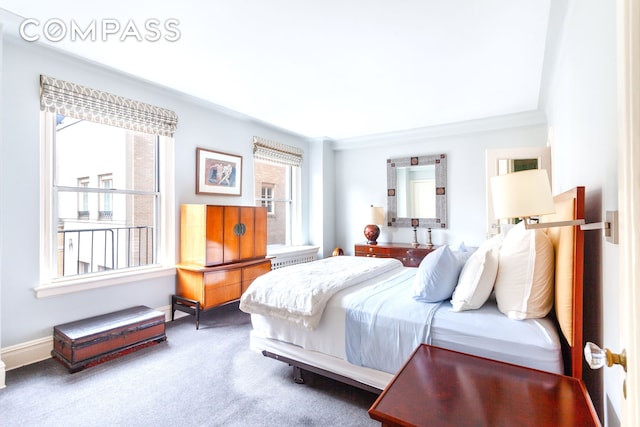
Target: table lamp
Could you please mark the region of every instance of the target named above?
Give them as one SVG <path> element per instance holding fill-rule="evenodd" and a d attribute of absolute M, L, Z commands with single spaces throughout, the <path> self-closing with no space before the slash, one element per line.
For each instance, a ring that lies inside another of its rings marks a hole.
<path fill-rule="evenodd" d="M 381 207 L 374 207 L 372 204 L 369 210 L 369 224 L 365 226 L 364 230 L 364 234 L 367 240 L 367 243 L 371 245 L 376 245 L 380 233 L 380 229 L 378 224 L 384 224 L 384 209 Z"/>

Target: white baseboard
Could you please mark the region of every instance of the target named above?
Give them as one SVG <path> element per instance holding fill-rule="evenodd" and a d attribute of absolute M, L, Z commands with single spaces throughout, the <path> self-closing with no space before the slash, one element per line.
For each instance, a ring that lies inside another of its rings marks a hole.
<path fill-rule="evenodd" d="M 5 372 L 14 369 L 44 360 L 50 358 L 53 347 L 53 336 L 34 340 L 27 342 L 0 349 L 0 388 L 4 387 Z M 155 309 L 164 313 L 167 322 L 171 320 L 171 304 Z M 189 315 L 186 313 L 177 311 L 174 319 Z"/>
<path fill-rule="evenodd" d="M 53 347 L 53 337 L 46 337 L 8 347 L 2 349 L 1 354 L 1 358 L 4 362 L 7 371 L 23 366 L 45 360 L 51 357 L 51 351 Z"/>

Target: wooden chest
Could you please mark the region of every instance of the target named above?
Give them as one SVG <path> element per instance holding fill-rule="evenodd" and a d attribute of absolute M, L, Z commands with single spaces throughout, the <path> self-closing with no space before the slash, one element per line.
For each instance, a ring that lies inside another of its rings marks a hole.
<path fill-rule="evenodd" d="M 145 306 L 137 306 L 123 310 L 60 325 L 54 327 L 53 335 L 54 343 L 51 355 L 60 361 L 73 373 L 98 363 L 138 349 L 148 344 L 166 340 L 165 327 L 165 315 L 161 312 L 157 311 Z"/>

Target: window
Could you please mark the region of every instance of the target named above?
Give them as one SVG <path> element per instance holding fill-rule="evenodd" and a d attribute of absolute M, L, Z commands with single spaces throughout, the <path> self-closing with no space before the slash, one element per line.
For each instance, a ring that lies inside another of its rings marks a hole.
<path fill-rule="evenodd" d="M 275 185 L 271 183 L 262 183 L 261 200 L 260 205 L 267 208 L 268 215 L 275 215 L 274 200 L 274 191 Z"/>
<path fill-rule="evenodd" d="M 89 201 L 88 192 L 83 191 L 78 194 L 78 219 L 89 219 Z M 89 177 L 83 177 L 78 179 L 78 187 L 87 189 L 89 186 Z"/>
<path fill-rule="evenodd" d="M 268 238 L 267 242 L 269 247 L 290 246 L 300 243 L 301 230 L 300 209 L 300 165 L 302 161 L 302 149 L 254 137 L 254 182 L 256 206 L 266 206 L 268 213 Z"/>
<path fill-rule="evenodd" d="M 100 187 L 101 188 L 107 191 L 100 194 L 99 219 L 106 220 L 111 220 L 113 212 L 112 211 L 112 207 L 113 193 L 107 190 L 113 189 L 113 177 L 111 173 L 106 175 L 102 175 L 99 177 Z M 134 165 L 134 166 L 140 167 L 140 165 Z M 134 164 L 139 162 L 134 161 Z"/>
<path fill-rule="evenodd" d="M 58 116 L 52 146 L 54 155 L 53 166 L 54 220 L 57 225 L 58 240 L 64 242 L 58 248 L 56 278 L 156 264 L 157 259 L 155 243 L 158 225 L 156 214 L 158 210 L 160 193 L 157 178 L 159 137 L 88 121 Z M 73 214 L 73 200 L 81 199 L 83 205 L 82 222 L 78 222 Z M 82 180 L 79 187 L 73 187 L 73 177 L 80 175 L 94 176 L 94 186 L 90 186 L 90 180 Z M 97 171 L 106 169 L 115 171 L 108 174 L 98 174 Z"/>
<path fill-rule="evenodd" d="M 152 109 L 157 108 L 129 100 L 125 102 L 115 96 L 41 76 L 44 136 L 42 145 L 44 166 L 43 190 L 42 261 L 41 279 L 44 286 L 66 282 L 87 276 L 93 282 L 114 272 L 129 274 L 145 274 L 154 269 L 173 264 L 173 196 L 171 190 L 173 175 L 170 158 L 172 139 L 160 128 L 139 122 L 138 118 L 152 116 L 121 111 L 122 106 Z M 101 108 L 100 101 L 110 105 L 106 114 Z M 119 114 L 117 120 L 110 116 L 114 111 Z M 174 113 L 161 110 L 169 116 Z"/>

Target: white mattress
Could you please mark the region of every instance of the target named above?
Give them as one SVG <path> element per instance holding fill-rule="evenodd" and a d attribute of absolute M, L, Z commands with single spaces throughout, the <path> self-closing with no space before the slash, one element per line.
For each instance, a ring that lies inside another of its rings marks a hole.
<path fill-rule="evenodd" d="M 481 309 L 462 312 L 453 312 L 450 303 L 444 302 L 435 314 L 431 329 L 431 344 L 450 349 L 532 368 L 561 374 L 563 370 L 560 341 L 554 323 L 549 319 L 512 320 L 498 311 L 494 300 L 490 300 Z M 357 291 L 372 284 L 362 284 L 339 292 L 329 300 L 318 327 L 311 331 L 294 325 L 286 321 L 252 314 L 251 348 L 259 351 L 266 350 L 345 375 L 363 383 L 383 389 L 393 375 L 367 368 L 358 367 L 347 362 L 345 351 L 345 312 L 350 300 Z M 380 278 L 380 281 L 396 274 L 390 273 Z"/>

